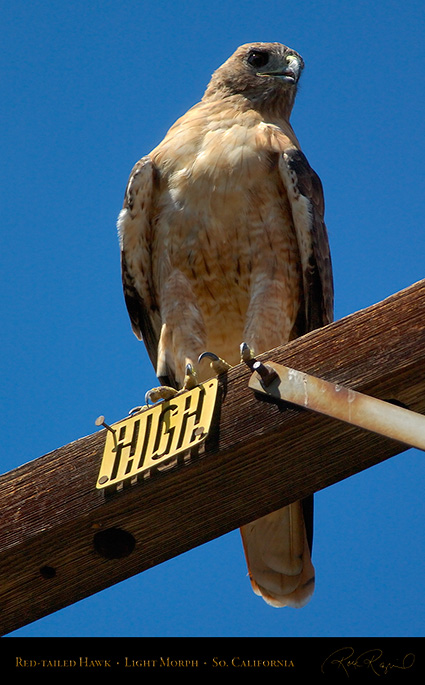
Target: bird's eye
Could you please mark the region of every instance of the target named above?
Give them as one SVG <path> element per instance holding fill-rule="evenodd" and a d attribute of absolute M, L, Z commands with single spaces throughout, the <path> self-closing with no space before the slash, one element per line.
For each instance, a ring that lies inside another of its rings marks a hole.
<path fill-rule="evenodd" d="M 254 51 L 249 54 L 247 62 L 251 65 L 256 68 L 260 68 L 264 66 L 268 63 L 269 57 L 268 52 Z"/>

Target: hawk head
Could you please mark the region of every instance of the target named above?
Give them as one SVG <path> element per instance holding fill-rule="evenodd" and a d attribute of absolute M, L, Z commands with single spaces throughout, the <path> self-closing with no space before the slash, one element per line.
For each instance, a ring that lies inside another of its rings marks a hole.
<path fill-rule="evenodd" d="M 273 106 L 279 108 L 289 117 L 296 94 L 298 82 L 304 67 L 304 62 L 301 56 L 294 50 L 279 43 L 270 43 L 259 42 L 241 45 L 228 60 L 214 72 L 203 99 L 213 99 L 238 95 L 242 95 L 254 105 L 260 108 Z"/>

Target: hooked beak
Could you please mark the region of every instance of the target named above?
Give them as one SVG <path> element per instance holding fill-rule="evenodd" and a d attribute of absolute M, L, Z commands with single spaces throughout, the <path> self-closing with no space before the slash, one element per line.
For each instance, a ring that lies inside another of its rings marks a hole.
<path fill-rule="evenodd" d="M 298 81 L 300 76 L 301 70 L 299 62 L 296 58 L 292 58 L 287 66 L 283 69 L 274 71 L 259 73 L 256 75 L 262 76 L 266 76 L 278 78 L 280 80 L 287 83 L 294 84 Z"/>

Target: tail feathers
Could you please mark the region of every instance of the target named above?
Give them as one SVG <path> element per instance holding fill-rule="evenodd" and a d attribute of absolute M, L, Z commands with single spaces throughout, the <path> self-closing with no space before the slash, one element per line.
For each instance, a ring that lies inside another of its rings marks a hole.
<path fill-rule="evenodd" d="M 289 606 L 299 608 L 308 603 L 314 591 L 314 568 L 311 561 L 311 556 L 306 534 L 301 502 L 297 502 L 242 527 L 241 532 L 249 575 L 254 592 L 272 606 L 279 607 Z"/>

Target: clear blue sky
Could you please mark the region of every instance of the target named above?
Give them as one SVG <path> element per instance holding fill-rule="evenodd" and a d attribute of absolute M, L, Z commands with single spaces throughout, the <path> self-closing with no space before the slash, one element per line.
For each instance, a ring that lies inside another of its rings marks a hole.
<path fill-rule="evenodd" d="M 1 1 L 2 44 L 1 176 L 1 369 L 2 473 L 96 430 L 93 420 L 102 413 L 113 423 L 129 411 L 156 381 L 143 347 L 132 334 L 122 296 L 115 224 L 128 175 L 135 161 L 152 149 L 175 119 L 200 98 L 212 72 L 242 43 L 250 41 L 280 41 L 299 51 L 307 62 L 292 121 L 307 157 L 323 180 L 335 276 L 336 319 L 366 307 L 423 278 L 425 243 L 424 220 L 424 102 L 425 12 L 422 2 L 314 0 L 216 3 L 197 2 L 41 1 Z M 313 600 L 304 610 L 273 610 L 250 591 L 238 530 L 13 633 L 21 636 L 424 636 L 424 454 L 410 450 L 316 495 L 314 558 L 318 583 Z"/>

